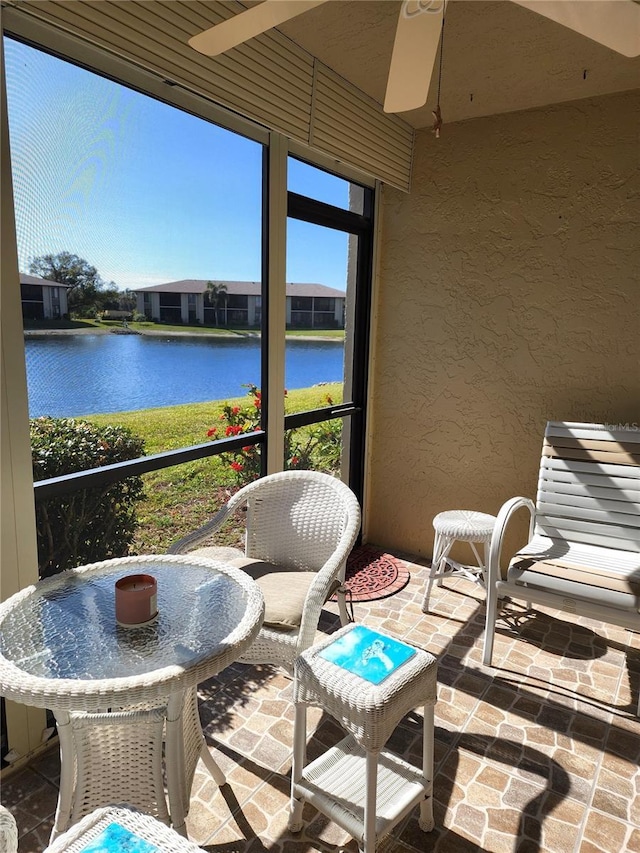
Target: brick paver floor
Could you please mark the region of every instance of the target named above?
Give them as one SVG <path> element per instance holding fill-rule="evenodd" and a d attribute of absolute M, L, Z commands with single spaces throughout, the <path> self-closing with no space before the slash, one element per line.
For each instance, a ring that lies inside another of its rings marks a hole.
<path fill-rule="evenodd" d="M 420 612 L 427 569 L 413 563 L 409 585 L 382 601 L 354 603 L 355 619 L 431 651 L 439 660 L 439 691 L 436 709 L 435 828 L 429 835 L 419 831 L 416 808 L 381 846 L 382 853 L 470 853 L 477 850 L 492 853 L 640 853 L 640 723 L 635 713 L 640 685 L 640 635 L 540 608 L 530 611 L 514 603 L 506 605 L 499 623 L 493 669 L 481 666 L 484 602 L 482 589 L 462 579 L 451 579 L 433 590 L 430 615 Z M 304 811 L 305 826 L 300 834 L 289 833 L 287 823 L 293 716 L 290 679 L 284 672 L 268 667 L 234 665 L 201 687 L 201 713 L 208 744 L 227 775 L 228 784 L 219 790 L 202 766 L 196 774 L 188 823 L 189 836 L 211 853 L 355 853 L 357 846 L 351 838 L 307 804 Z M 40 853 L 46 845 L 57 796 L 58 762 L 55 750 L 3 780 L 2 800 L 14 813 L 20 826 L 20 853 Z M 407 716 L 392 738 L 390 748 L 419 765 L 422 715 L 417 711 Z M 332 719 L 313 708 L 309 714 L 309 756 L 314 756 L 342 737 L 340 728 Z M 326 605 L 321 630 L 329 633 L 338 626 L 336 605 Z"/>

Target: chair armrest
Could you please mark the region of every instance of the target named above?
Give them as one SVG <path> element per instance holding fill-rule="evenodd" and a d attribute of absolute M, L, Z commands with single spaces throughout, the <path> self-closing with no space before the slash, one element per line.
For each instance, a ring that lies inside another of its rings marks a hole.
<path fill-rule="evenodd" d="M 167 554 L 185 554 L 195 549 L 203 541 L 218 530 L 233 513 L 246 503 L 246 494 L 242 494 L 238 491 L 215 515 L 209 522 L 182 538 L 172 543 L 167 550 Z"/>
<path fill-rule="evenodd" d="M 487 568 L 487 583 L 489 588 L 493 588 L 497 582 L 501 579 L 500 560 L 504 536 L 508 525 L 514 513 L 523 508 L 528 509 L 530 514 L 529 539 L 531 539 L 535 517 L 535 505 L 531 499 L 519 496 L 512 498 L 505 502 L 499 511 L 492 536 L 489 553 L 489 564 Z"/>
<path fill-rule="evenodd" d="M 313 644 L 320 616 L 321 611 L 331 591 L 332 582 L 337 578 L 351 551 L 357 538 L 361 522 L 361 515 L 359 506 L 354 496 L 345 530 L 342 534 L 341 539 L 336 549 L 325 563 L 318 571 L 307 593 L 303 610 L 302 618 L 298 636 L 297 645 L 300 652 Z"/>
<path fill-rule="evenodd" d="M 298 653 L 312 645 L 314 641 L 322 609 L 331 591 L 333 580 L 338 577 L 341 567 L 347 558 L 352 546 L 344 553 L 341 548 L 341 554 L 333 554 L 325 564 L 318 571 L 308 590 L 303 607 L 302 616 L 297 642 Z"/>

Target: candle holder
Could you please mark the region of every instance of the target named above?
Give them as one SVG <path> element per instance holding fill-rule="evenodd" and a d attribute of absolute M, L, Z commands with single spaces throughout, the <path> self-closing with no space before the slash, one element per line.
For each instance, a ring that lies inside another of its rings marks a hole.
<path fill-rule="evenodd" d="M 115 612 L 116 622 L 123 627 L 135 627 L 146 624 L 154 620 L 157 615 L 157 580 L 150 574 L 134 574 L 119 579 L 115 584 Z"/>

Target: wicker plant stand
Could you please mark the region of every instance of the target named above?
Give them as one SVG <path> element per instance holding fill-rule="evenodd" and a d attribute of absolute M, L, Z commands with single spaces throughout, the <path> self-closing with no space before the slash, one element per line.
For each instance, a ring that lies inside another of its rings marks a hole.
<path fill-rule="evenodd" d="M 294 696 L 295 708 L 294 748 L 289 828 L 294 832 L 302 829 L 302 808 L 306 800 L 355 838 L 364 853 L 374 853 L 377 845 L 409 811 L 420 804 L 420 828 L 428 832 L 434 827 L 432 797 L 433 771 L 433 729 L 437 666 L 436 658 L 420 649 L 379 684 L 373 684 L 320 656 L 322 650 L 357 626 L 349 625 L 300 655 L 295 664 Z M 424 706 L 423 743 L 423 762 L 420 770 L 383 748 L 402 718 L 417 706 Z M 309 704 L 319 707 L 336 719 L 348 733 L 346 737 L 311 763 L 306 764 L 306 708 Z"/>

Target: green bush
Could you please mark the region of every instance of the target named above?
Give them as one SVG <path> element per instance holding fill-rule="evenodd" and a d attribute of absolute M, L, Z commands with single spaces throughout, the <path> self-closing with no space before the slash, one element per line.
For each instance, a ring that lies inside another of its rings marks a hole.
<path fill-rule="evenodd" d="M 284 460 L 286 470 L 315 470 L 331 473 L 339 472 L 342 447 L 342 422 L 339 418 L 319 423 L 317 426 L 284 431 Z M 246 384 L 248 401 L 244 406 L 225 403 L 219 418 L 223 423 L 219 426 L 210 428 L 206 435 L 213 440 L 250 433 L 260 429 L 262 400 L 261 390 L 254 384 Z M 233 452 L 220 454 L 234 472 L 237 484 L 241 486 L 260 477 L 260 448 L 256 445 L 248 445 Z M 332 406 L 333 399 L 327 394 L 324 401 Z M 285 398 L 288 393 L 285 389 Z"/>
<path fill-rule="evenodd" d="M 113 484 L 81 490 L 39 502 L 36 507 L 39 572 L 42 578 L 66 569 L 87 563 L 126 555 L 132 542 L 137 524 L 136 505 L 144 495 L 142 477 L 131 477 Z M 137 458 L 144 455 L 144 441 L 123 427 L 109 425 L 99 426 L 80 419 L 41 417 L 30 420 L 30 429 L 34 480 L 38 481 Z"/>

